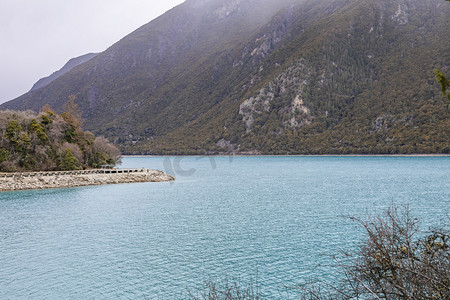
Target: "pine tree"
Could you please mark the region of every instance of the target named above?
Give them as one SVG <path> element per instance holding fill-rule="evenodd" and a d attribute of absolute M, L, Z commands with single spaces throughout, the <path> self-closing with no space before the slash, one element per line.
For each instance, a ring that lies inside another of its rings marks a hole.
<path fill-rule="evenodd" d="M 67 148 L 62 162 L 60 165 L 60 167 L 61 169 L 66 171 L 71 170 L 77 170 L 78 168 L 78 160 L 73 154 L 70 149 Z"/>

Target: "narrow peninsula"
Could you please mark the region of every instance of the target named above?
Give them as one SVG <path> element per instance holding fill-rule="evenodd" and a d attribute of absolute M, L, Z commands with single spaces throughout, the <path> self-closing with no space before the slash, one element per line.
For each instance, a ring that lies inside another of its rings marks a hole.
<path fill-rule="evenodd" d="M 40 172 L 4 173 L 0 173 L 0 191 L 16 191 L 20 190 L 65 188 L 86 186 L 90 186 L 110 184 L 133 183 L 152 182 L 163 182 L 174 181 L 173 177 L 159 170 L 141 169 L 98 169 L 96 170 L 62 171 Z"/>
<path fill-rule="evenodd" d="M 47 104 L 39 113 L 28 111 L 14 111 L 10 110 L 0 111 L 0 191 L 9 191 L 39 189 L 62 188 L 110 184 L 146 182 L 158 182 L 173 181 L 173 177 L 159 170 L 141 169 L 119 169 L 114 167 L 121 162 L 121 155 L 118 148 L 103 137 L 96 137 L 92 133 L 82 130 L 83 121 L 78 107 L 75 102 L 75 97 L 69 97 L 62 113 L 57 115 Z"/>

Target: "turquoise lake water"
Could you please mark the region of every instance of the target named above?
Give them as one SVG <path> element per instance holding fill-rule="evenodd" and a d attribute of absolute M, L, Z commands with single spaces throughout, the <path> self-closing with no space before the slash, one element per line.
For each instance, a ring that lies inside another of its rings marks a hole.
<path fill-rule="evenodd" d="M 289 288 L 309 278 L 330 276 L 332 272 L 330 255 L 353 248 L 363 238 L 361 229 L 348 216 L 364 217 L 381 211 L 392 204 L 409 205 L 414 215 L 421 218 L 423 229 L 450 223 L 450 157 L 189 157 L 185 158 L 161 157 L 127 157 L 121 167 L 162 169 L 176 176 L 174 183 L 146 183 L 38 191 L 0 192 L 0 299 L 185 299 L 188 291 L 196 293 L 207 280 L 235 279 L 244 283 L 256 277 L 258 287 L 268 299 L 295 299 L 295 293 Z"/>

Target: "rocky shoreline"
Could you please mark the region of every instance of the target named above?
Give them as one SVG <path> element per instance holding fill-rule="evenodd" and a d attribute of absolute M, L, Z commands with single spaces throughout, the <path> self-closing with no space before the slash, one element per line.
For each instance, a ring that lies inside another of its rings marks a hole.
<path fill-rule="evenodd" d="M 155 182 L 164 182 L 173 181 L 175 178 L 159 170 L 140 169 L 136 170 L 104 170 L 82 171 L 58 172 L 41 172 L 19 173 L 0 173 L 0 191 L 37 190 L 44 189 L 63 188 L 100 185 L 130 183 Z"/>

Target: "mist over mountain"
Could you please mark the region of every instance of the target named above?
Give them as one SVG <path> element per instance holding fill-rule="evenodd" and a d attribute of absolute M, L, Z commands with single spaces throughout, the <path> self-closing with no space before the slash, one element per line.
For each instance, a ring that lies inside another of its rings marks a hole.
<path fill-rule="evenodd" d="M 36 82 L 33 86 L 30 91 L 33 91 L 43 87 L 47 85 L 61 76 L 70 71 L 77 66 L 86 62 L 97 55 L 96 53 L 89 53 L 76 58 L 71 59 L 59 70 L 55 72 L 49 76 L 41 79 Z"/>
<path fill-rule="evenodd" d="M 76 95 L 76 102 L 82 110 L 86 129 L 107 137 L 128 153 L 190 154 L 223 153 L 321 154 L 328 153 L 449 153 L 449 107 L 434 78 L 433 68 L 449 72 L 450 46 L 446 39 L 450 33 L 450 6 L 444 1 L 424 0 L 189 0 L 143 26 L 106 50 L 55 79 L 46 85 L 0 106 L 1 109 L 38 110 L 47 103 L 60 112 L 69 95 Z"/>

